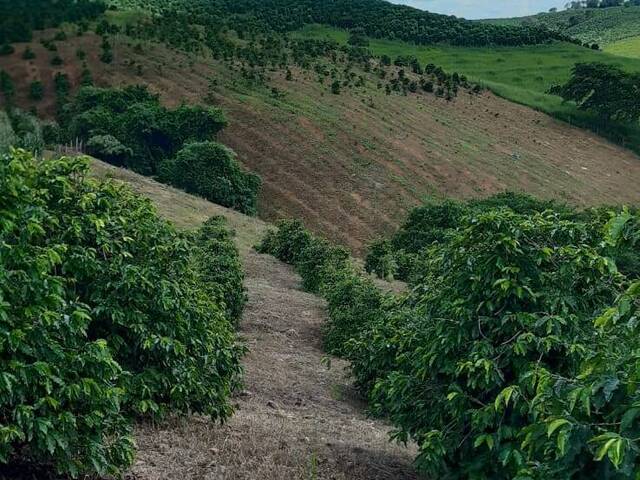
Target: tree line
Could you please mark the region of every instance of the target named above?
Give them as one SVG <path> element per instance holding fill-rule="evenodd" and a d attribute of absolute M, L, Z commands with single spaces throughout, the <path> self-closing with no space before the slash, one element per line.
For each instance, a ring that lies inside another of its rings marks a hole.
<path fill-rule="evenodd" d="M 515 194 L 505 194 L 482 201 L 427 205 L 413 212 L 388 249 L 379 247 L 375 264 L 382 269 L 396 268 L 395 245 L 417 252 L 400 261 L 409 273 L 410 288 L 403 294 L 384 293 L 350 258 L 347 251 L 309 233 L 299 221 L 284 222 L 266 236 L 259 249 L 295 266 L 306 289 L 326 298 L 330 317 L 322 330 L 325 350 L 348 360 L 355 385 L 368 401 L 372 413 L 388 418 L 396 428 L 390 437 L 401 442 L 412 440 L 418 444 L 417 469 L 429 478 L 494 480 L 555 478 L 633 480 L 640 466 L 640 416 L 638 315 L 640 308 L 640 216 L 637 211 L 621 207 L 577 211 L 567 206 Z"/>
<path fill-rule="evenodd" d="M 99 0 L 60 0 L 56 1 L 48 0 L 0 0 L 0 45 L 10 43 L 31 41 L 33 31 L 56 27 L 64 22 L 74 22 L 92 20 L 103 14 L 107 7 L 105 3 Z"/>

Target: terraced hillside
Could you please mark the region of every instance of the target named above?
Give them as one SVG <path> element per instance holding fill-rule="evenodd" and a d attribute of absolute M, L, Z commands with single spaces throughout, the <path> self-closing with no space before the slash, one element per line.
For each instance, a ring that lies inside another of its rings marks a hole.
<path fill-rule="evenodd" d="M 449 196 L 459 198 L 483 196 L 506 189 L 524 190 L 546 198 L 560 198 L 579 205 L 640 201 L 640 160 L 632 153 L 590 133 L 559 122 L 543 114 L 485 93 L 478 96 L 461 91 L 457 99 L 450 102 L 426 93 L 386 95 L 372 75 L 364 73 L 365 85 L 333 95 L 328 84 L 320 84 L 313 73 L 292 68 L 292 80 L 275 71 L 265 87 L 243 80 L 237 68 L 201 56 L 180 54 L 155 43 L 143 43 L 139 49 L 122 34 L 114 39 L 114 62 L 108 65 L 99 61 L 100 37 L 88 33 L 60 44 L 57 53 L 65 60 L 63 66 L 50 66 L 50 53 L 36 40 L 30 45 L 37 57 L 27 62 L 20 55 L 26 45 L 16 44 L 16 54 L 0 58 L 0 66 L 17 79 L 42 79 L 46 91 L 52 91 L 55 72 L 66 71 L 77 86 L 81 65 L 75 54 L 80 47 L 87 52 L 87 62 L 98 85 L 148 84 L 169 105 L 207 100 L 223 107 L 231 121 L 221 140 L 236 150 L 243 165 L 263 176 L 264 186 L 260 199 L 259 216 L 267 220 L 298 216 L 310 227 L 359 251 L 366 242 L 398 225 L 405 211 L 426 197 Z M 15 102 L 26 108 L 36 107 L 41 114 L 53 115 L 56 103 L 52 95 L 37 103 L 29 100 L 25 87 L 17 90 Z"/>
<path fill-rule="evenodd" d="M 630 37 L 640 35 L 640 6 L 629 6 L 627 7 L 619 7 L 588 9 L 571 9 L 558 12 L 542 13 L 533 16 L 504 19 L 495 19 L 482 21 L 500 25 L 540 24 L 564 33 L 585 42 L 596 43 L 603 45 L 609 44 Z"/>

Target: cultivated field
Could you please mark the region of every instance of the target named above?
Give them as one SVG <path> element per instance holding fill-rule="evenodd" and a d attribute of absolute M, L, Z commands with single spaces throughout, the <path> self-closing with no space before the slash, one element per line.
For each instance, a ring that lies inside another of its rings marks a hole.
<path fill-rule="evenodd" d="M 285 480 L 299 479 L 354 480 L 409 480 L 418 478 L 411 466 L 416 448 L 396 445 L 388 441 L 389 427 L 382 422 L 368 418 L 364 413 L 366 405 L 357 398 L 345 374 L 346 362 L 333 358 L 331 370 L 326 367 L 325 354 L 322 350 L 320 328 L 326 317 L 324 302 L 316 296 L 301 291 L 299 278 L 290 267 L 269 256 L 257 254 L 252 248 L 264 235 L 268 224 L 216 205 L 136 174 L 94 160 L 92 167 L 94 174 L 102 178 L 116 178 L 152 200 L 162 215 L 182 228 L 194 228 L 212 215 L 223 215 L 234 231 L 245 269 L 249 302 L 240 325 L 240 333 L 250 352 L 243 362 L 246 371 L 244 390 L 235 397 L 236 412 L 225 426 L 216 425 L 207 418 L 195 416 L 154 425 L 139 425 L 136 431 L 137 460 L 127 478 L 131 480 L 177 480 L 202 478 Z"/>
<path fill-rule="evenodd" d="M 467 198 L 487 195 L 507 189 L 523 190 L 545 198 L 557 198 L 581 205 L 639 201 L 640 161 L 634 154 L 597 136 L 488 93 L 477 96 L 462 92 L 452 103 L 429 94 L 385 95 L 374 76 L 368 76 L 365 86 L 334 95 L 309 72 L 294 70 L 292 82 L 285 79 L 283 73 L 273 73 L 268 86 L 258 86 L 241 79 L 237 71 L 219 62 L 175 52 L 158 45 L 144 44 L 138 53 L 124 36 L 114 42 L 115 61 L 110 66 L 98 61 L 100 37 L 87 34 L 83 38 L 71 38 L 58 48 L 66 64 L 58 68 L 50 66 L 50 53 L 37 41 L 31 46 L 38 57 L 30 63 L 19 58 L 24 45 L 18 45 L 15 55 L 0 58 L 0 68 L 8 69 L 15 78 L 42 79 L 48 92 L 52 90 L 55 72 L 65 70 L 76 83 L 82 66 L 76 59 L 76 48 L 86 49 L 89 66 L 98 85 L 147 84 L 169 104 L 177 105 L 184 101 L 201 102 L 206 97 L 225 110 L 231 123 L 220 139 L 238 152 L 240 162 L 263 177 L 264 185 L 259 204 L 259 217 L 269 220 L 288 217 L 301 218 L 313 230 L 360 251 L 367 242 L 398 225 L 407 210 L 427 197 Z M 55 108 L 53 94 L 37 105 L 29 101 L 25 90 L 17 91 L 16 102 L 26 108 L 34 106 L 51 117 Z"/>
<path fill-rule="evenodd" d="M 495 47 L 491 48 L 463 47 L 445 45 L 429 46 L 411 44 L 395 40 L 371 39 L 369 48 L 377 55 L 385 54 L 393 58 L 402 55 L 413 55 L 423 64 L 433 63 L 443 67 L 446 71 L 464 74 L 488 87 L 496 94 L 511 101 L 539 110 L 569 123 L 589 128 L 603 135 L 612 138 L 626 137 L 625 143 L 640 154 L 640 126 L 628 126 L 598 125 L 594 115 L 576 109 L 575 105 L 563 102 L 561 98 L 547 93 L 551 86 L 566 82 L 570 76 L 571 70 L 576 63 L 600 62 L 617 66 L 631 72 L 640 72 L 640 59 L 632 55 L 620 56 L 605 52 L 593 50 L 567 43 L 519 47 Z M 311 25 L 296 33 L 303 38 L 331 39 L 344 44 L 349 34 L 344 30 L 318 25 Z"/>
<path fill-rule="evenodd" d="M 627 57 L 636 58 L 640 58 L 640 36 L 634 36 L 617 41 L 607 45 L 604 48 L 605 51 L 612 54 Z"/>

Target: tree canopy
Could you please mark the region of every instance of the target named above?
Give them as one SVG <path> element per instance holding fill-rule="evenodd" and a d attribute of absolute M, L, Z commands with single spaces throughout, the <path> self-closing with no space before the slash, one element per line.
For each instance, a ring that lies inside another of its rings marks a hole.
<path fill-rule="evenodd" d="M 571 77 L 565 85 L 552 87 L 551 92 L 561 96 L 566 100 L 574 101 L 580 109 L 592 111 L 605 118 L 630 122 L 637 122 L 640 118 L 640 73 L 628 73 L 615 66 L 599 63 L 581 63 L 575 65 Z"/>

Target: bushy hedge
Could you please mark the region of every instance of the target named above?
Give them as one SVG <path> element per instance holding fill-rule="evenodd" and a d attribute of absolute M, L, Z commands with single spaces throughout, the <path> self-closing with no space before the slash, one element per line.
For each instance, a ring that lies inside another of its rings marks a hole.
<path fill-rule="evenodd" d="M 305 229 L 303 223 L 297 220 L 278 222 L 278 229 L 269 232 L 257 248 L 258 252 L 270 254 L 284 262 L 294 265 L 297 272 L 301 275 L 304 289 L 314 293 L 322 293 L 328 302 L 331 313 L 330 320 L 324 327 L 323 339 L 326 350 L 337 355 L 345 354 L 346 342 L 363 327 L 356 318 L 359 314 L 358 308 L 365 302 L 370 301 L 372 310 L 379 303 L 378 299 L 366 297 L 368 292 L 372 290 L 373 284 L 360 277 L 345 248 L 332 246 L 328 241 L 315 236 Z M 363 320 L 365 315 L 359 315 Z"/>
<path fill-rule="evenodd" d="M 433 478 L 464 479 L 634 479 L 639 471 L 640 403 L 640 342 L 638 332 L 639 281 L 619 273 L 612 255 L 619 249 L 638 248 L 640 216 L 626 209 L 603 221 L 598 215 L 567 218 L 564 212 L 526 208 L 522 213 L 502 206 L 468 211 L 448 233 L 417 254 L 420 274 L 412 290 L 399 296 L 384 295 L 348 265 L 336 272 L 317 262 L 316 276 L 321 271 L 320 291 L 329 301 L 330 319 L 324 331 L 339 344 L 337 348 L 329 341 L 329 350 L 349 358 L 355 382 L 370 402 L 372 412 L 387 416 L 396 427 L 395 438 L 402 441 L 413 440 L 419 445 L 418 469 Z M 279 233 L 270 233 L 262 248 L 298 266 L 305 263 L 309 244 L 319 242 L 301 228 L 286 223 Z"/>
<path fill-rule="evenodd" d="M 131 421 L 136 415 L 199 412 L 223 421 L 232 412 L 228 397 L 239 381 L 241 352 L 224 304 L 209 294 L 217 287 L 227 298 L 236 287 L 234 282 L 212 285 L 219 277 L 207 274 L 208 265 L 199 265 L 199 249 L 188 235 L 179 233 L 169 224 L 159 218 L 151 204 L 122 186 L 87 179 L 88 163 L 83 159 L 37 160 L 22 150 L 0 158 L 0 396 L 0 463 L 26 460 L 51 465 L 61 474 L 120 474 L 132 461 Z M 226 262 L 210 258 L 210 265 Z M 232 270 L 238 265 L 227 262 Z"/>
<path fill-rule="evenodd" d="M 175 158 L 165 161 L 161 166 L 159 178 L 163 182 L 171 184 L 188 192 L 199 195 L 211 201 L 227 207 L 233 208 L 247 214 L 255 215 L 257 207 L 257 197 L 261 182 L 260 177 L 242 169 L 237 160 L 233 151 L 221 144 L 209 141 L 188 144 L 178 152 Z"/>
<path fill-rule="evenodd" d="M 437 242 L 445 241 L 447 235 L 459 227 L 462 218 L 474 212 L 481 212 L 504 206 L 519 214 L 527 214 L 552 210 L 564 218 L 575 218 L 579 214 L 568 206 L 554 201 L 538 199 L 523 193 L 503 192 L 481 200 L 473 200 L 465 202 L 450 200 L 428 202 L 411 210 L 406 220 L 391 238 L 378 240 L 372 243 L 367 252 L 365 266 L 366 270 L 382 278 L 395 278 L 406 281 L 412 281 L 417 258 L 422 250 Z"/>
<path fill-rule="evenodd" d="M 212 289 L 211 294 L 223 301 L 228 316 L 234 323 L 238 323 L 244 310 L 247 299 L 244 283 L 244 275 L 238 251 L 233 241 L 233 233 L 228 229 L 225 217 L 217 216 L 209 219 L 197 232 L 195 241 L 199 251 L 197 255 L 197 267 L 206 286 Z"/>

